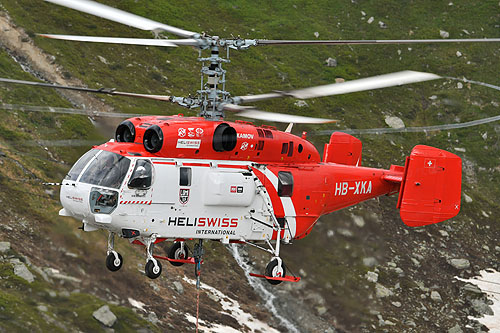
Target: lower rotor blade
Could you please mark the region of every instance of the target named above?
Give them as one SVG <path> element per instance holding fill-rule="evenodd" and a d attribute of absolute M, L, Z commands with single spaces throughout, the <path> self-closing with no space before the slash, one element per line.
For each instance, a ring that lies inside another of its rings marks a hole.
<path fill-rule="evenodd" d="M 295 90 L 285 93 L 285 95 L 294 97 L 299 99 L 303 99 L 320 97 L 343 94 L 390 87 L 395 86 L 432 80 L 442 78 L 438 75 L 430 73 L 411 71 L 403 71 L 399 72 L 344 82 Z"/>
<path fill-rule="evenodd" d="M 55 85 L 47 83 L 30 81 L 19 80 L 3 78 L 0 78 L 0 82 L 19 84 L 35 86 L 51 88 L 71 90 L 111 95 L 120 96 L 135 97 L 155 100 L 172 102 L 172 96 L 164 95 L 159 95 L 143 94 L 123 92 L 115 91 L 114 88 L 102 88 L 96 89 L 81 87 L 65 86 L 59 85 Z"/>
<path fill-rule="evenodd" d="M 95 117 L 125 118 L 148 116 L 149 115 L 141 114 L 120 113 L 116 112 L 101 112 L 94 110 L 81 109 L 69 108 L 58 107 L 42 106 L 29 105 L 7 104 L 0 104 L 0 109 L 4 110 L 13 111 L 43 112 L 49 113 L 68 114 L 74 114 Z"/>
<path fill-rule="evenodd" d="M 320 97 L 358 92 L 368 90 L 377 89 L 430 80 L 442 78 L 436 74 L 413 71 L 402 71 L 398 72 L 344 82 L 288 91 L 262 94 L 256 95 L 238 96 L 233 98 L 235 104 L 252 102 L 281 97 L 292 97 L 300 99 L 304 99 Z"/>
<path fill-rule="evenodd" d="M 316 118 L 301 116 L 269 112 L 261 111 L 254 108 L 250 106 L 242 106 L 231 104 L 224 105 L 224 109 L 228 111 L 234 111 L 239 116 L 255 119 L 275 122 L 290 123 L 318 124 L 331 123 L 337 122 L 337 120 L 328 119 L 320 118 Z"/>
<path fill-rule="evenodd" d="M 390 44 L 408 44 L 431 43 L 467 43 L 474 42 L 472 43 L 481 42 L 500 42 L 500 38 L 471 38 L 469 39 L 427 39 L 405 40 L 256 40 L 257 45 L 351 45 Z"/>
<path fill-rule="evenodd" d="M 136 45 L 153 46 L 172 47 L 176 47 L 181 45 L 194 46 L 198 46 L 199 42 L 194 39 L 179 39 L 175 40 L 171 39 L 151 39 L 129 38 L 102 37 L 94 36 L 84 36 L 66 35 L 44 34 L 37 34 L 40 36 L 47 38 L 63 40 L 76 41 L 89 42 L 104 43 L 119 44 Z"/>

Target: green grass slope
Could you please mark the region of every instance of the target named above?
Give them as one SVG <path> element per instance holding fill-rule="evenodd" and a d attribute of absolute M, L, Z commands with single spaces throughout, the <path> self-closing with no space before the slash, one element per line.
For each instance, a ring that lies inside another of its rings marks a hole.
<path fill-rule="evenodd" d="M 456 275 L 470 276 L 485 268 L 498 268 L 500 229 L 498 222 L 500 189 L 499 125 L 494 123 L 465 129 L 427 133 L 374 135 L 363 135 L 363 165 L 388 168 L 390 164 L 402 164 L 414 145 L 425 144 L 448 150 L 461 156 L 464 162 L 463 191 L 472 201 L 463 199 L 461 213 L 451 221 L 417 230 L 405 227 L 399 219 L 394 197 L 381 198 L 323 218 L 308 237 L 284 249 L 285 261 L 298 272 L 300 268 L 307 275 L 298 287 L 279 287 L 328 324 L 347 331 L 446 331 L 456 325 L 462 328 L 471 323 L 467 316 L 477 314 L 472 306 L 474 295 L 468 295 L 452 277 Z M 152 19 L 186 29 L 226 37 L 282 39 L 315 39 L 315 31 L 321 39 L 407 39 L 440 38 L 440 29 L 449 32 L 451 38 L 500 37 L 500 6 L 498 1 L 346 1 L 213 1 L 209 3 L 186 1 L 107 1 L 102 2 Z M 243 51 L 232 51 L 228 72 L 228 89 L 234 95 L 292 89 L 330 83 L 339 78 L 349 80 L 408 69 L 435 73 L 443 76 L 460 77 L 499 85 L 500 44 L 463 44 L 348 46 L 290 46 L 258 47 Z M 2 4 L 17 25 L 23 27 L 39 47 L 55 57 L 56 63 L 64 68 L 64 76 L 77 78 L 90 87 L 115 87 L 122 91 L 182 95 L 195 92 L 199 85 L 199 64 L 196 60 L 198 52 L 190 47 L 164 48 L 77 43 L 43 39 L 34 34 L 43 33 L 151 38 L 151 34 L 37 0 L 3 0 Z M 37 139 L 100 139 L 85 117 L 1 112 L 3 119 L 0 125 L 0 151 L 5 152 L 0 171 L 0 198 L 7 208 L 0 213 L 5 224 L 23 218 L 34 222 L 39 230 L 48 231 L 54 243 L 78 253 L 91 253 L 91 234 L 80 240 L 73 231 L 77 224 L 57 217 L 57 193 L 48 193 L 38 184 L 43 180 L 57 181 L 62 179 L 70 164 L 89 147 L 48 148 L 28 144 Z M 255 104 L 263 110 L 339 119 L 338 125 L 296 126 L 294 133 L 307 131 L 310 139 L 320 150 L 329 137 L 314 134 L 325 129 L 386 127 L 385 116 L 399 116 L 407 126 L 426 126 L 469 121 L 498 114 L 500 99 L 498 91 L 484 87 L 464 84 L 460 90 L 455 81 L 438 80 L 418 84 L 307 101 L 308 107 L 296 107 L 293 99 L 275 100 Z M 70 106 L 57 93 L 22 87 L 0 86 L 0 97 L 4 103 L 61 106 Z M 114 97 L 101 97 L 105 102 L 121 112 L 160 114 L 197 113 L 168 104 Z M 0 76 L 21 79 L 32 79 L 4 52 L 0 52 Z M 17 232 L 2 231 L 6 237 L 20 241 L 17 250 L 23 254 L 24 242 L 33 246 L 46 241 L 35 231 L 27 241 Z M 365 275 L 369 270 L 378 273 L 378 283 L 392 290 L 392 296 L 378 297 L 376 284 L 367 281 Z M 472 263 L 469 269 L 457 270 L 448 263 L 452 258 L 466 258 Z M 44 254 L 26 253 L 42 260 L 61 259 L 48 249 Z M 232 267 L 231 260 L 223 251 L 216 253 L 225 258 L 219 267 Z M 439 291 L 444 303 L 430 300 L 430 291 Z M 338 67 L 326 67 L 325 60 L 330 57 L 337 59 Z M 87 268 L 103 257 L 103 252 L 85 263 Z M 367 265 L 366 258 L 375 258 L 377 266 Z M 104 235 L 97 238 L 104 249 Z M 310 294 L 321 294 L 322 300 Z"/>

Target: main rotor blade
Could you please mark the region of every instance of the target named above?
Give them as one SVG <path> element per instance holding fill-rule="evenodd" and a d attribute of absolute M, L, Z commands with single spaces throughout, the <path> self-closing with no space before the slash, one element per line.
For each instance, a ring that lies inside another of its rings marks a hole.
<path fill-rule="evenodd" d="M 39 82 L 19 80 L 3 78 L 0 78 L 0 82 L 19 84 L 35 86 L 51 88 L 71 90 L 111 95 L 122 96 L 135 97 L 155 100 L 172 102 L 171 96 L 163 95 L 140 94 L 136 93 L 123 92 L 115 91 L 114 88 L 102 88 L 96 89 L 81 87 L 65 86 Z"/>
<path fill-rule="evenodd" d="M 256 40 L 257 45 L 351 45 L 390 44 L 408 44 L 431 43 L 467 43 L 474 42 L 472 43 L 481 42 L 500 42 L 500 38 L 471 38 L 469 39 L 426 39 L 404 40 Z"/>
<path fill-rule="evenodd" d="M 182 37 L 191 37 L 198 34 L 198 33 L 181 29 L 168 25 L 164 24 L 133 14 L 89 0 L 45 0 L 45 1 L 70 8 L 93 15 L 126 25 L 144 30 L 147 30 L 157 32 L 165 31 Z"/>
<path fill-rule="evenodd" d="M 321 118 L 317 118 L 294 115 L 269 112 L 261 111 L 254 108 L 250 106 L 243 106 L 232 104 L 224 104 L 224 110 L 236 112 L 238 116 L 255 119 L 275 122 L 290 123 L 316 124 L 333 123 L 337 122 L 337 120 Z"/>
<path fill-rule="evenodd" d="M 102 112 L 94 110 L 85 109 L 65 108 L 61 107 L 41 106 L 30 105 L 8 104 L 0 103 L 0 109 L 10 111 L 19 111 L 38 112 L 49 113 L 81 115 L 95 117 L 120 118 L 130 118 L 137 117 L 147 116 L 149 115 L 141 114 L 122 113 L 116 112 Z"/>
<path fill-rule="evenodd" d="M 194 39 L 151 39 L 129 38 L 102 37 L 92 36 L 59 35 L 52 34 L 37 34 L 40 36 L 53 39 L 75 41 L 90 42 L 119 44 L 138 45 L 152 46 L 175 47 L 181 45 L 198 46 L 199 42 Z"/>
<path fill-rule="evenodd" d="M 304 99 L 320 97 L 350 93 L 383 88 L 437 79 L 442 78 L 436 74 L 414 71 L 403 71 L 344 82 L 312 87 L 308 88 L 289 91 L 263 94 L 256 95 L 240 96 L 234 98 L 235 102 L 244 103 L 253 102 L 273 98 L 290 96 L 299 99 Z"/>

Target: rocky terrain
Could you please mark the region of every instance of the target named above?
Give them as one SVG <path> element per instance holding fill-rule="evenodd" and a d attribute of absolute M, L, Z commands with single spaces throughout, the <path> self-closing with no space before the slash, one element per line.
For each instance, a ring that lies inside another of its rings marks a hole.
<path fill-rule="evenodd" d="M 283 248 L 283 258 L 292 271 L 303 278 L 300 283 L 272 287 L 248 277 L 248 271 L 262 272 L 269 257 L 252 249 L 209 244 L 202 274 L 203 287 L 200 293 L 200 324 L 205 331 L 390 332 L 479 332 L 489 330 L 475 318 L 493 314 L 492 303 L 478 287 L 466 281 L 486 270 L 500 271 L 499 185 L 500 181 L 499 124 L 493 123 L 465 129 L 422 133 L 363 135 L 363 165 L 388 168 L 390 164 L 402 165 L 415 143 L 427 144 L 452 151 L 463 158 L 463 193 L 461 214 L 449 221 L 421 228 L 409 228 L 402 224 L 395 208 L 397 197 L 383 197 L 321 218 L 309 236 Z M 104 264 L 107 235 L 103 232 L 84 233 L 77 221 L 59 217 L 58 188 L 41 185 L 45 182 L 59 182 L 75 160 L 94 143 L 108 139 L 94 125 L 99 118 L 16 111 L 1 111 L 0 147 L 0 331 L 150 332 L 161 331 L 195 331 L 196 297 L 193 268 L 164 265 L 164 274 L 153 282 L 143 275 L 144 250 L 120 239 L 118 249 L 125 257 L 125 265 L 119 272 L 109 273 Z M 144 1 L 103 2 L 183 28 L 222 35 L 232 33 L 261 38 L 312 39 L 438 38 L 499 37 L 500 5 L 496 0 L 479 3 L 426 1 L 411 4 L 389 1 L 359 1 L 267 4 L 256 5 L 250 2 L 216 3 L 209 8 L 187 2 L 169 3 L 160 0 Z M 198 87 L 196 52 L 190 49 L 165 50 L 154 48 L 77 44 L 36 38 L 36 32 L 151 37 L 146 33 L 34 0 L 2 0 L 0 7 L 0 77 L 119 88 L 124 91 L 185 95 Z M 458 45 L 438 46 L 362 46 L 340 48 L 314 47 L 251 50 L 235 55 L 228 66 L 233 94 L 254 93 L 327 83 L 407 69 L 421 70 L 499 85 L 500 45 Z M 303 102 L 291 100 L 262 104 L 266 110 L 342 119 L 335 129 L 352 129 L 435 125 L 461 122 L 498 115 L 500 100 L 498 90 L 448 80 Z M 196 114 L 170 105 L 108 97 L 97 97 L 0 85 L 0 103 L 139 113 Z M 298 126 L 293 133 L 307 132 L 320 151 L 328 136 L 318 134 L 331 128 Z M 158 247 L 158 254 L 163 254 L 168 245 Z"/>

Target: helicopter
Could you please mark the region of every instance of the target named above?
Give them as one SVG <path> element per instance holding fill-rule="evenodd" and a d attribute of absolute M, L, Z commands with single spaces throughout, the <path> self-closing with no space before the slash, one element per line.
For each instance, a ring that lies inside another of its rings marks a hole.
<path fill-rule="evenodd" d="M 271 258 L 263 274 L 252 274 L 274 285 L 286 281 L 298 282 L 301 278 L 287 275 L 286 266 L 280 256 L 281 246 L 308 235 L 321 216 L 382 195 L 398 195 L 397 207 L 403 222 L 413 227 L 441 222 L 457 215 L 460 210 L 461 186 L 461 159 L 454 154 L 436 148 L 420 145 L 414 147 L 404 166 L 391 165 L 388 170 L 362 167 L 362 145 L 360 140 L 346 133 L 333 132 L 322 157 L 305 135 L 298 137 L 291 133 L 293 123 L 320 124 L 335 120 L 265 112 L 244 104 L 275 98 L 290 97 L 301 99 L 314 98 L 389 87 L 438 79 L 439 75 L 412 71 L 405 71 L 339 83 L 289 91 L 277 91 L 260 95 L 233 96 L 225 90 L 226 72 L 222 66 L 229 61 L 229 50 L 241 50 L 256 46 L 271 45 L 316 44 L 320 45 L 467 42 L 496 42 L 500 39 L 386 40 L 359 41 L 226 39 L 176 28 L 91 1 L 45 0 L 50 2 L 151 32 L 158 38 L 162 32 L 178 35 L 183 39 L 150 39 L 97 37 L 42 34 L 43 37 L 63 40 L 167 47 L 188 46 L 198 48 L 202 70 L 201 88 L 195 96 L 183 97 L 120 92 L 114 89 L 74 87 L 2 78 L 1 82 L 159 100 L 190 108 L 200 108 L 199 117 L 167 116 L 143 116 L 127 119 L 117 127 L 114 139 L 90 150 L 77 161 L 62 182 L 60 196 L 62 207 L 59 214 L 81 220 L 84 232 L 102 229 L 109 231 L 106 267 L 114 272 L 122 268 L 123 258 L 114 248 L 115 236 L 121 237 L 146 248 L 145 274 L 154 280 L 162 274 L 161 260 L 166 260 L 176 266 L 189 263 L 199 269 L 203 254 L 203 240 L 214 240 L 226 244 L 234 243 L 254 246 L 269 253 Z M 226 112 L 234 112 L 237 116 L 290 124 L 284 132 L 270 126 L 258 126 L 239 120 L 232 122 L 223 120 Z M 164 241 L 173 241 L 166 258 L 154 254 L 154 245 Z M 191 257 L 186 242 L 190 240 L 198 240 Z M 201 57 L 204 50 L 210 50 L 210 57 Z M 227 51 L 226 59 L 220 56 L 221 48 Z"/>

